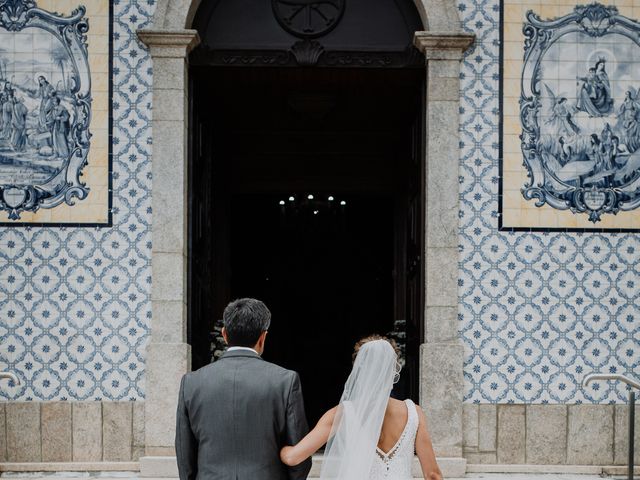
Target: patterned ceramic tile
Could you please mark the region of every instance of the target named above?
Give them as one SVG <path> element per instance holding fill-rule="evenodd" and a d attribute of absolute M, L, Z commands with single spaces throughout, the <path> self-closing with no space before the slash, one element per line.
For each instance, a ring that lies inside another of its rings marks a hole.
<path fill-rule="evenodd" d="M 499 36 L 500 4 L 498 0 L 459 0 L 458 7 L 464 29 L 477 34 L 477 42 L 463 61 L 461 103 L 460 236 L 459 311 L 461 335 L 465 346 L 465 401 L 484 403 L 528 402 L 541 403 L 605 403 L 626 401 L 626 390 L 622 387 L 601 382 L 582 389 L 579 384 L 586 373 L 600 371 L 633 375 L 640 365 L 640 281 L 637 270 L 640 259 L 640 236 L 636 234 L 549 233 L 499 232 L 497 184 L 499 176 L 499 148 L 497 136 L 500 115 L 496 82 L 499 69 Z M 523 58 L 520 46 L 514 59 Z M 505 59 L 509 56 L 509 46 L 505 44 Z"/>
<path fill-rule="evenodd" d="M 132 400 L 144 398 L 144 353 L 150 321 L 151 187 L 150 149 L 151 63 L 148 54 L 135 35 L 135 30 L 151 22 L 155 1 L 114 0 L 113 153 L 113 228 L 0 228 L 0 370 L 13 370 L 20 378 L 23 384 L 0 389 L 0 398 L 14 400 Z"/>

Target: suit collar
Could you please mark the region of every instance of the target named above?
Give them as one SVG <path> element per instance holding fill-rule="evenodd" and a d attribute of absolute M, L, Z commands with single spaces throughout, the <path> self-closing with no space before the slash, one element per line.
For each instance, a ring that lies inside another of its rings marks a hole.
<path fill-rule="evenodd" d="M 235 358 L 240 357 L 260 359 L 262 358 L 256 353 L 252 351 L 248 350 L 234 350 L 232 351 L 227 351 L 218 359 L 221 360 L 231 358 Z"/>

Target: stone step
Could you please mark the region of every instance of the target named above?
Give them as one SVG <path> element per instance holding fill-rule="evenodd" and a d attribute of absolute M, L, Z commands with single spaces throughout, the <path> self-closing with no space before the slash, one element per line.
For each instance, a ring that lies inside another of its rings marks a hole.
<path fill-rule="evenodd" d="M 142 457 L 140 460 L 140 476 L 148 478 L 169 477 L 177 477 L 177 469 L 175 457 Z M 453 478 L 464 477 L 466 469 L 466 460 L 463 458 L 453 458 L 445 457 L 443 458 L 438 458 L 438 463 L 442 471 L 445 478 Z M 322 460 L 322 455 L 314 455 L 312 467 L 309 479 L 319 476 Z M 419 462 L 418 463 L 417 456 L 414 460 L 413 471 L 415 478 L 422 478 Z"/>

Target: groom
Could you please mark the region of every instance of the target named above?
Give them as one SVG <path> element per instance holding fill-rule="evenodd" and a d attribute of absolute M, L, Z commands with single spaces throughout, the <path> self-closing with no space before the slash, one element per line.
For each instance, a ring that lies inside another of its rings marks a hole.
<path fill-rule="evenodd" d="M 246 298 L 232 301 L 224 310 L 222 335 L 229 346 L 227 351 L 218 361 L 182 377 L 178 402 L 175 446 L 180 480 L 305 480 L 311 466 L 310 460 L 295 467 L 288 467 L 280 461 L 279 454 L 281 447 L 298 443 L 308 432 L 299 377 L 296 373 L 267 362 L 261 359 L 272 314 L 260 300 Z"/>

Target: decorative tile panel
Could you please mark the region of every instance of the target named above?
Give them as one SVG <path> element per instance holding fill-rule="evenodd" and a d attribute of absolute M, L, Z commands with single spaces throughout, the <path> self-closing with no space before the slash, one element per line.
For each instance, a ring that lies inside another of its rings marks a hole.
<path fill-rule="evenodd" d="M 505 30 L 521 33 L 529 3 L 506 0 L 504 6 L 497 0 L 458 1 L 463 28 L 477 34 L 477 41 L 464 59 L 461 76 L 460 254 L 459 293 L 460 331 L 466 350 L 464 369 L 466 402 L 487 403 L 609 403 L 626 401 L 626 390 L 619 386 L 597 381 L 584 390 L 580 385 L 583 376 L 594 371 L 634 375 L 640 365 L 640 277 L 636 270 L 640 259 L 640 235 L 631 233 L 596 233 L 499 231 L 500 155 L 499 125 L 501 114 L 499 90 L 500 72 L 500 14 L 504 14 Z M 544 18 L 559 16 L 574 9 L 575 5 L 560 6 L 551 0 L 532 4 Z M 519 67 L 512 72 L 507 62 L 503 70 L 505 95 L 513 90 L 519 96 Z M 505 59 L 522 61 L 524 50 L 521 44 L 513 55 L 505 41 Z M 519 107 L 506 102 L 502 107 L 505 118 L 519 115 Z M 628 13 L 640 14 L 640 8 L 632 9 L 621 6 L 630 2 L 612 2 Z M 504 152 L 520 151 L 519 141 L 513 146 L 504 140 Z M 525 173 L 516 179 L 520 186 L 527 178 Z M 533 225 L 540 225 L 542 215 L 537 215 Z M 525 218 L 529 213 L 523 209 L 520 213 Z"/>
<path fill-rule="evenodd" d="M 21 378 L 21 386 L 2 384 L 0 400 L 136 400 L 144 398 L 144 358 L 150 323 L 151 257 L 151 63 L 149 55 L 134 33 L 151 22 L 155 1 L 115 0 L 113 4 L 113 36 L 109 37 L 109 25 L 89 19 L 94 36 L 88 42 L 108 48 L 111 39 L 114 52 L 113 79 L 113 228 L 62 227 L 0 227 L 0 370 L 11 370 Z M 40 0 L 38 6 L 69 16 L 77 4 L 55 0 Z M 108 18 L 109 6 L 105 0 L 84 0 L 87 11 Z M 92 65 L 92 69 L 108 72 L 108 62 L 106 57 Z M 94 91 L 109 87 L 104 81 Z M 94 114 L 97 105 L 94 93 Z"/>
<path fill-rule="evenodd" d="M 503 229 L 559 229 L 640 230 L 640 101 L 638 97 L 640 54 L 640 23 L 632 19 L 633 9 L 629 2 L 619 2 L 620 6 L 599 4 L 558 6 L 557 2 L 543 1 L 535 5 L 505 0 L 503 28 L 502 63 L 503 67 L 501 133 L 502 146 L 500 224 Z"/>
<path fill-rule="evenodd" d="M 111 219 L 110 156 L 111 42 L 111 9 L 110 0 L 93 0 L 70 8 L 70 3 L 48 0 L 15 0 L 0 2 L 0 152 L 0 223 L 11 225 L 38 224 L 73 224 L 108 225 Z"/>

